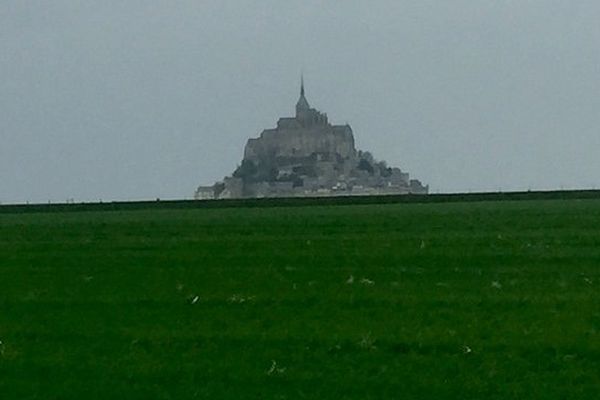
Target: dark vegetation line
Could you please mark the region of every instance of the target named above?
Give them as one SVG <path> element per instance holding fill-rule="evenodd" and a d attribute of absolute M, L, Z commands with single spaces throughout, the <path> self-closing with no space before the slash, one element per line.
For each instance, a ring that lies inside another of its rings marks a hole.
<path fill-rule="evenodd" d="M 415 195 L 416 194 L 400 195 L 355 196 L 321 197 L 291 198 L 230 199 L 216 200 L 183 200 L 125 201 L 77 203 L 17 204 L 0 205 L 0 213 L 60 212 L 75 211 L 113 211 L 151 209 L 186 209 L 209 208 L 252 207 L 281 207 L 321 205 L 360 205 L 406 203 L 430 203 L 523 200 L 600 199 L 600 190 L 558 190 L 552 191 L 487 192 Z"/>

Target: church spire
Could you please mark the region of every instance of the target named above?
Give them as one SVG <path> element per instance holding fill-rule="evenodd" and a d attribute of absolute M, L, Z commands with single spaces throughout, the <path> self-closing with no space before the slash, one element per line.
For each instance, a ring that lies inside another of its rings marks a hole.
<path fill-rule="evenodd" d="M 296 115 L 298 116 L 302 113 L 310 109 L 310 107 L 305 97 L 305 93 L 304 84 L 303 73 L 301 76 L 301 85 L 300 96 L 298 101 L 296 105 Z"/>

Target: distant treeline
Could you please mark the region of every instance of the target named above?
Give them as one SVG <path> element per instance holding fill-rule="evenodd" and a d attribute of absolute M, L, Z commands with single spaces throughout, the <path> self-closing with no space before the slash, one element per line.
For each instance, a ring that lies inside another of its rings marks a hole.
<path fill-rule="evenodd" d="M 358 196 L 283 198 L 237 199 L 209 200 L 178 200 L 128 201 L 69 203 L 19 204 L 0 205 L 0 213 L 64 212 L 89 211 L 112 211 L 154 209 L 186 209 L 209 208 L 248 207 L 282 207 L 344 205 L 359 205 L 405 203 L 469 202 L 488 201 L 546 200 L 569 199 L 600 199 L 600 190 L 562 190 L 554 191 L 489 192 L 415 195 L 412 194 L 402 195 Z"/>

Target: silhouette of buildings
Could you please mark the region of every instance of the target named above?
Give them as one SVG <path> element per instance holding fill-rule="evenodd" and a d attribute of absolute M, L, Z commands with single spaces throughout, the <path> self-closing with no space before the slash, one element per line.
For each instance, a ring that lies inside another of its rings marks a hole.
<path fill-rule="evenodd" d="M 266 197 L 296 197 L 358 195 L 427 194 L 429 189 L 416 179 L 409 179 L 409 175 L 398 168 L 390 167 L 383 161 L 376 161 L 369 152 L 356 151 L 352 129 L 349 125 L 333 125 L 329 123 L 327 115 L 311 108 L 305 96 L 304 83 L 302 79 L 300 94 L 296 107 L 296 117 L 285 117 L 279 119 L 275 128 L 263 130 L 259 137 L 249 139 L 245 147 L 243 160 L 231 176 L 227 177 L 211 186 L 200 186 L 195 193 L 195 199 L 249 198 Z"/>

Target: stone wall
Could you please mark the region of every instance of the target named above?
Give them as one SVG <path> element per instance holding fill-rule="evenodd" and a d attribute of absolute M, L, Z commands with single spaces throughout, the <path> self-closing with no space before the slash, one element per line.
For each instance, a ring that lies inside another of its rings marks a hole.
<path fill-rule="evenodd" d="M 315 153 L 322 153 L 337 154 L 346 159 L 355 157 L 356 152 L 352 130 L 349 126 L 318 125 L 307 129 L 281 128 L 264 130 L 258 138 L 249 139 L 246 145 L 243 159 L 255 161 L 278 157 L 308 157 Z"/>

